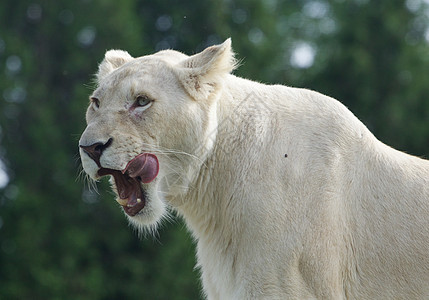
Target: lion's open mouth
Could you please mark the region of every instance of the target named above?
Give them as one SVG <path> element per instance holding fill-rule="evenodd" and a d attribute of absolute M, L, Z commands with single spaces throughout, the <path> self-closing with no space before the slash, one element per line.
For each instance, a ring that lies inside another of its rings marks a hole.
<path fill-rule="evenodd" d="M 131 216 L 134 216 L 140 212 L 146 205 L 146 194 L 142 187 L 142 183 L 148 183 L 154 180 L 158 174 L 159 168 L 158 158 L 154 155 L 149 153 L 144 153 L 137 156 L 128 163 L 124 170 L 121 171 L 107 168 L 102 168 L 98 171 L 98 175 L 102 176 L 109 175 L 113 176 L 119 197 L 118 202 L 123 208 L 126 213 Z"/>

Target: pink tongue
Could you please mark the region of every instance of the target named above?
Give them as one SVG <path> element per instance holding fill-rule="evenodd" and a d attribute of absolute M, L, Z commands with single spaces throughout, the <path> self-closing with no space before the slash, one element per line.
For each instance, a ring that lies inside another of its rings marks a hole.
<path fill-rule="evenodd" d="M 148 153 L 144 153 L 137 156 L 128 163 L 126 167 L 122 172 L 123 173 L 128 172 L 128 175 L 133 178 L 139 177 L 143 183 L 148 183 L 154 180 L 158 174 L 159 170 L 159 165 L 157 157 L 153 154 Z"/>

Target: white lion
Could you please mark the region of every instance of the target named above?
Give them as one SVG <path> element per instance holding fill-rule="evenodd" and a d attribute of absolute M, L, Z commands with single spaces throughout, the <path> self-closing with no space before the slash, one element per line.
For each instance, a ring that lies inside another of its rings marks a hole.
<path fill-rule="evenodd" d="M 80 140 L 80 152 L 84 169 L 94 180 L 110 174 L 113 189 L 130 222 L 140 228 L 154 226 L 166 212 L 166 206 L 170 206 L 184 218 L 197 243 L 197 254 L 205 295 L 212 299 L 429 299 L 429 162 L 395 150 L 378 141 L 356 117 L 338 101 L 313 91 L 277 85 L 266 85 L 230 75 L 235 66 L 231 43 L 229 39 L 222 44 L 210 47 L 192 57 L 170 50 L 133 59 L 127 52 L 116 50 L 108 51 L 97 73 L 98 86 L 92 95 L 86 118 L 88 125 Z"/>

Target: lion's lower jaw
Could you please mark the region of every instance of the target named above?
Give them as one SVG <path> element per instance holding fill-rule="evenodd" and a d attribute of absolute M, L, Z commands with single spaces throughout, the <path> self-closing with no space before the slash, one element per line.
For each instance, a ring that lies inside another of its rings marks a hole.
<path fill-rule="evenodd" d="M 131 216 L 125 213 L 131 226 L 135 227 L 138 230 L 139 234 L 150 233 L 155 233 L 158 226 L 163 218 L 167 216 L 168 214 L 165 202 L 164 200 L 159 198 L 157 194 L 149 193 L 146 200 L 146 204 L 144 208 L 140 212 L 133 216 Z"/>

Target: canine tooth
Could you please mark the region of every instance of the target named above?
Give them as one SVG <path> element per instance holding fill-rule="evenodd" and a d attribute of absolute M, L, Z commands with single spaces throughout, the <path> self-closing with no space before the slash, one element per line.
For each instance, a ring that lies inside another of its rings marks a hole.
<path fill-rule="evenodd" d="M 119 198 L 116 200 L 120 205 L 124 206 L 127 205 L 128 201 L 128 199 L 123 199 Z"/>
<path fill-rule="evenodd" d="M 141 201 L 141 199 L 139 198 L 137 198 L 137 203 L 140 203 Z"/>

